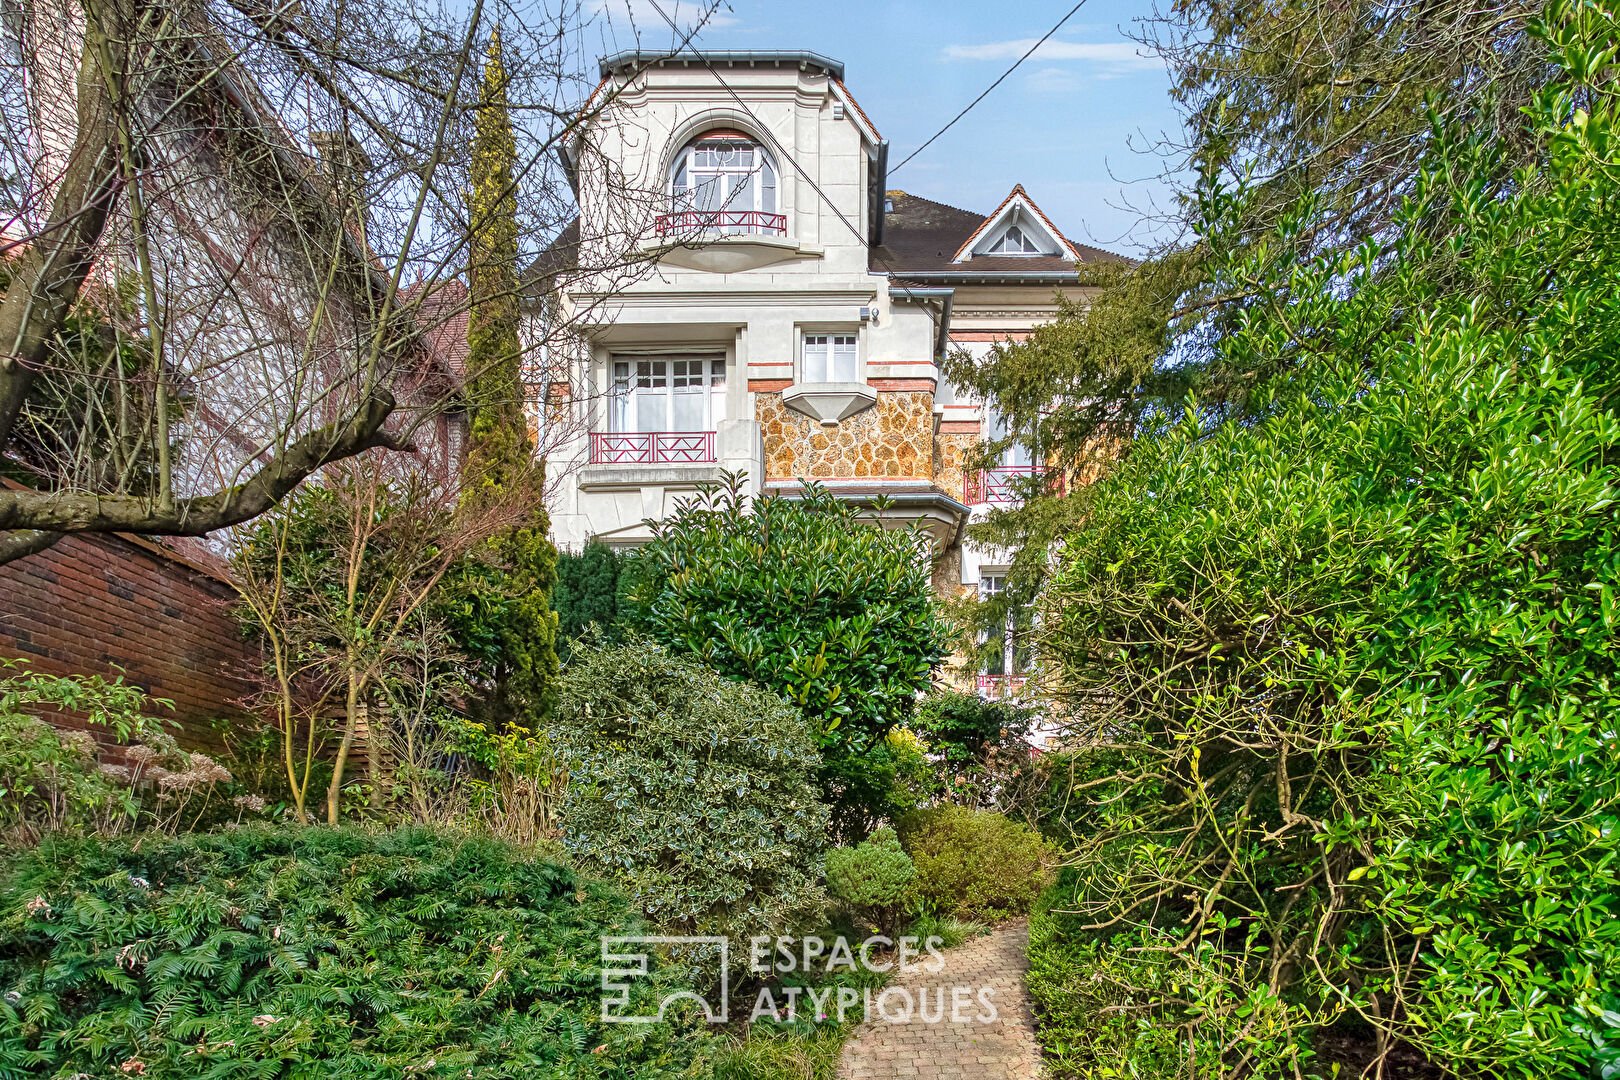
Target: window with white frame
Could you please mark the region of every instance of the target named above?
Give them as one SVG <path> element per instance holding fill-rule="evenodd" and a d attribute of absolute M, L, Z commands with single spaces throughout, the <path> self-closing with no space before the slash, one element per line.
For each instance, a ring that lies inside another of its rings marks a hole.
<path fill-rule="evenodd" d="M 999 454 L 1001 466 L 1021 469 L 1033 465 L 1033 455 L 1027 441 L 1019 440 L 1008 445 Z M 985 419 L 986 437 L 988 441 L 997 442 L 1008 438 L 1010 432 L 1005 418 L 993 405 L 985 405 Z"/>
<path fill-rule="evenodd" d="M 613 359 L 613 377 L 610 410 L 610 430 L 619 433 L 713 431 L 717 420 L 724 415 L 725 359 L 717 356 L 651 356 Z"/>
<path fill-rule="evenodd" d="M 988 254 L 1003 255 L 1041 255 L 1041 250 L 1035 239 L 1020 224 L 1013 224 L 1006 229 L 992 244 L 987 250 Z"/>
<path fill-rule="evenodd" d="M 1028 635 L 1029 612 L 1023 605 L 1008 607 L 1003 620 L 1000 637 L 1000 649 L 988 650 L 982 674 L 990 676 L 1003 676 L 1024 674 L 1032 669 L 1033 652 L 1027 643 Z M 980 572 L 979 595 L 981 600 L 988 600 L 1004 594 L 1007 588 L 1006 570 Z M 991 634 L 981 632 L 980 642 L 989 645 L 994 640 Z"/>
<path fill-rule="evenodd" d="M 701 223 L 726 232 L 779 231 L 779 223 L 750 215 L 773 215 L 777 212 L 778 188 L 776 169 L 765 149 L 742 134 L 714 132 L 697 139 L 678 154 L 671 172 L 671 212 L 677 215 L 697 215 Z"/>
<path fill-rule="evenodd" d="M 856 334 L 805 333 L 802 340 L 800 381 L 804 383 L 858 382 L 858 344 Z"/>

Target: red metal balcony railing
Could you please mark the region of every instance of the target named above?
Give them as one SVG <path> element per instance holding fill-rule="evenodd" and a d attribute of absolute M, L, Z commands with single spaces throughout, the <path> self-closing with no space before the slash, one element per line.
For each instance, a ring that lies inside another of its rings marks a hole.
<path fill-rule="evenodd" d="M 980 696 L 992 699 L 1020 697 L 1028 681 L 1028 676 L 979 674 L 977 678 L 977 691 Z"/>
<path fill-rule="evenodd" d="M 710 463 L 716 461 L 715 432 L 695 432 L 592 433 L 590 444 L 590 461 L 594 464 L 629 464 Z"/>
<path fill-rule="evenodd" d="M 786 235 L 786 215 L 756 211 L 716 210 L 689 210 L 659 215 L 656 219 L 655 228 L 658 236 L 663 237 L 670 234 L 707 233 Z"/>
<path fill-rule="evenodd" d="M 969 504 L 986 503 L 1015 503 L 1029 487 L 1028 481 L 1033 477 L 1046 476 L 1048 490 L 1061 493 L 1063 489 L 1063 477 L 1061 472 L 1049 470 L 1044 466 L 1033 465 L 1001 466 L 964 479 L 964 502 Z"/>

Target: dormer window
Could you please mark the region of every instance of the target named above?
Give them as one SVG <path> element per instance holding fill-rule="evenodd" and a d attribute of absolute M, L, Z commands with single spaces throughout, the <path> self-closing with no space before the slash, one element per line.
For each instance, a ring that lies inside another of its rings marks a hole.
<path fill-rule="evenodd" d="M 656 227 L 660 235 L 786 234 L 786 218 L 778 212 L 778 173 L 766 149 L 742 133 L 714 130 L 689 143 L 676 157 L 670 172 L 670 212 L 659 217 Z"/>
<path fill-rule="evenodd" d="M 952 262 L 965 263 L 974 258 L 987 256 L 1006 258 L 1056 257 L 1068 262 L 1079 262 L 1079 253 L 1056 229 L 1022 189 L 1016 185 L 1003 204 L 987 218 L 955 254 Z"/>
<path fill-rule="evenodd" d="M 1036 242 L 1017 224 L 1008 227 L 988 248 L 988 253 L 996 255 L 1038 255 L 1042 253 Z"/>

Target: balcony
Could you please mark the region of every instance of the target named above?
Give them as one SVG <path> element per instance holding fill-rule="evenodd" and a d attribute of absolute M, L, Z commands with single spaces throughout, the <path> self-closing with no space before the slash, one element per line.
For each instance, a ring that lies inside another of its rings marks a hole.
<path fill-rule="evenodd" d="M 1008 675 L 978 674 L 977 679 L 977 691 L 979 696 L 990 699 L 1011 699 L 1021 697 L 1028 680 L 1028 676 Z"/>
<path fill-rule="evenodd" d="M 653 234 L 640 240 L 640 251 L 662 263 L 713 273 L 741 272 L 785 261 L 822 257 L 821 249 L 805 246 L 789 235 L 786 214 L 736 210 L 687 210 L 661 214 L 655 218 Z"/>
<path fill-rule="evenodd" d="M 1061 473 L 1036 465 L 1017 466 L 1003 466 L 966 477 L 964 481 L 964 502 L 970 505 L 982 503 L 999 504 L 1015 503 L 1021 500 L 1023 492 L 1029 489 L 1031 478 L 1046 476 L 1048 491 L 1057 494 L 1063 493 L 1063 477 Z"/>
<path fill-rule="evenodd" d="M 787 215 L 754 211 L 718 210 L 688 210 L 659 215 L 655 221 L 655 230 L 659 238 L 679 237 L 692 234 L 701 235 L 748 235 L 785 236 L 787 232 Z"/>
<path fill-rule="evenodd" d="M 590 441 L 590 464 L 704 464 L 716 462 L 716 432 L 695 432 L 592 433 Z"/>

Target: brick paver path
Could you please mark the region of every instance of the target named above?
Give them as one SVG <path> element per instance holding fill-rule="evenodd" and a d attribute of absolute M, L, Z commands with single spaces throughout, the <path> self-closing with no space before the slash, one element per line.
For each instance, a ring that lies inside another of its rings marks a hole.
<path fill-rule="evenodd" d="M 901 1016 L 908 1001 L 914 1014 L 908 1022 L 889 1022 L 876 1016 L 858 1028 L 844 1050 L 838 1076 L 852 1080 L 1039 1080 L 1040 1056 L 1024 979 L 1027 968 L 1028 923 L 1019 922 L 944 952 L 945 968 L 937 973 L 916 969 L 897 976 L 889 986 L 906 990 L 908 997 L 892 992 L 874 1011 L 886 1004 L 888 1016 Z M 995 1019 L 988 1024 L 980 987 L 990 990 L 987 1000 L 994 1003 Z M 970 988 L 953 1001 L 953 988 Z"/>

